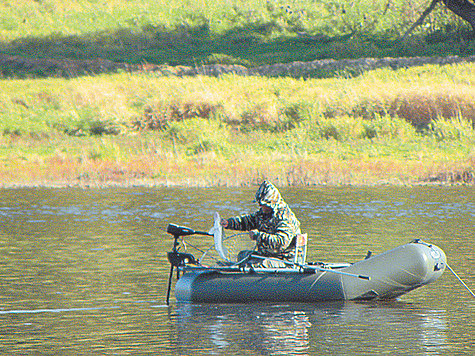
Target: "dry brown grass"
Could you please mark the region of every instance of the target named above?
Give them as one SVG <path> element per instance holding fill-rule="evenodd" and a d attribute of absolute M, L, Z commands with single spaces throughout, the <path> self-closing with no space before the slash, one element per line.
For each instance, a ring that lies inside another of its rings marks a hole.
<path fill-rule="evenodd" d="M 145 156 L 129 162 L 120 163 L 108 161 L 92 162 L 82 162 L 60 158 L 54 158 L 39 162 L 12 162 L 13 167 L 0 166 L 0 186 L 5 187 L 19 185 L 72 186 L 103 186 L 118 185 L 122 186 L 145 185 L 172 186 L 176 185 L 195 186 L 237 186 L 248 185 L 265 178 L 276 182 L 280 185 L 376 185 L 387 184 L 406 185 L 426 183 L 451 184 L 475 184 L 475 164 L 474 159 L 467 161 L 429 164 L 425 162 L 410 162 L 387 159 L 356 159 L 349 161 L 342 161 L 331 159 L 300 158 L 287 162 L 276 162 L 273 158 L 265 157 L 248 164 L 233 164 L 220 160 L 202 158 L 191 162 L 175 158 L 153 162 Z"/>
<path fill-rule="evenodd" d="M 391 100 L 389 114 L 403 118 L 417 126 L 426 125 L 438 119 L 464 119 L 471 122 L 475 126 L 475 90 L 472 88 L 463 88 L 466 90 L 459 89 L 455 92 L 447 88 L 447 91 L 438 90 L 434 92 L 430 90 L 412 90 L 401 94 Z"/>
<path fill-rule="evenodd" d="M 382 88 L 370 90 L 360 95 L 347 105 L 341 105 L 336 108 L 331 103 L 324 111 L 326 117 L 333 118 L 343 115 L 348 115 L 369 120 L 388 115 L 394 118 L 403 118 L 417 127 L 426 126 L 432 122 L 441 119 L 450 120 L 455 119 L 467 120 L 475 125 L 475 88 L 471 86 L 444 87 L 435 85 L 434 87 L 420 86 L 410 88 L 406 87 Z"/>

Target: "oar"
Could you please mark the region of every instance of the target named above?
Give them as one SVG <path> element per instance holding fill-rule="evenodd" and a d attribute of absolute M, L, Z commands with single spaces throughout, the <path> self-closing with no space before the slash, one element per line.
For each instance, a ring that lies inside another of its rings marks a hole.
<path fill-rule="evenodd" d="M 475 295 L 474 293 L 464 282 L 455 272 L 449 265 L 447 262 L 446 265 L 447 267 L 454 275 L 462 284 L 469 292 L 475 299 Z"/>
<path fill-rule="evenodd" d="M 282 260 L 277 258 L 267 257 L 256 255 L 251 255 L 252 258 L 262 259 L 263 260 L 267 259 L 275 261 L 282 262 L 287 265 L 297 266 L 298 267 L 306 269 L 312 269 L 317 270 L 323 272 L 328 272 L 336 274 L 348 276 L 362 279 L 367 280 L 371 280 L 371 277 L 368 276 L 355 274 L 346 272 L 329 269 L 316 266 L 308 265 L 302 265 L 298 264 L 288 261 Z"/>

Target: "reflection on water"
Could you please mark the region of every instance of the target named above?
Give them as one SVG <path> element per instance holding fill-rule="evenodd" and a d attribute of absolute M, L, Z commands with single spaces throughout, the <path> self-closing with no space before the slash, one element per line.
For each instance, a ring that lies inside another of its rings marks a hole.
<path fill-rule="evenodd" d="M 170 317 L 177 323 L 177 350 L 184 355 L 194 344 L 217 354 L 292 355 L 329 354 L 333 355 L 372 354 L 379 354 L 388 350 L 401 350 L 400 346 L 404 345 L 404 353 L 411 354 L 423 353 L 429 355 L 443 354 L 447 348 L 447 330 L 446 311 L 440 310 L 426 309 L 399 302 L 362 304 L 350 302 L 333 302 L 308 305 L 297 304 L 283 305 L 262 304 L 254 305 L 193 305 L 187 304 L 177 305 L 174 314 Z"/>
<path fill-rule="evenodd" d="M 91 307 L 92 308 L 74 308 L 52 309 L 39 309 L 17 310 L 6 310 L 0 311 L 0 315 L 11 314 L 26 314 L 47 313 L 54 313 L 75 312 L 92 311 L 104 309 L 106 308 L 99 307 L 95 308 Z"/>
<path fill-rule="evenodd" d="M 435 283 L 407 294 L 397 302 L 386 304 L 333 303 L 277 305 L 164 305 L 169 267 L 165 252 L 171 248 L 172 239 L 164 232 L 168 223 L 177 223 L 201 230 L 210 229 L 215 210 L 225 217 L 253 211 L 253 188 L 160 189 L 135 188 L 92 190 L 70 189 L 0 189 L 0 355 L 88 355 L 92 354 L 111 355 L 211 355 L 255 355 L 304 354 L 356 355 L 389 353 L 415 355 L 473 354 L 474 301 L 454 277 L 446 273 Z M 441 187 L 318 188 L 282 188 L 282 193 L 302 222 L 302 230 L 309 234 L 309 261 L 351 262 L 364 258 L 368 250 L 379 253 L 418 238 L 437 244 L 446 252 L 450 264 L 470 287 L 474 288 L 475 189 L 470 187 Z M 214 243 L 209 237 L 190 237 L 191 244 L 205 251 Z"/>
<path fill-rule="evenodd" d="M 171 317 L 177 321 L 179 335 L 177 349 L 185 353 L 188 347 L 196 342 L 195 337 L 199 334 L 201 348 L 208 344 L 209 349 L 214 351 L 218 354 L 223 354 L 231 352 L 231 354 L 306 354 L 309 345 L 308 330 L 312 325 L 304 311 L 298 308 L 289 310 L 289 306 L 273 305 L 266 306 L 260 305 L 251 306 L 247 305 L 227 306 L 203 306 L 181 305 L 175 310 L 176 314 Z"/>

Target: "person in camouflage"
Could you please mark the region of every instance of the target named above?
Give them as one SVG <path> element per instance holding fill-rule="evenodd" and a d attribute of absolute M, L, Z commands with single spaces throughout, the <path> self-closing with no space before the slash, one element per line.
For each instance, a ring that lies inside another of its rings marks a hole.
<path fill-rule="evenodd" d="M 283 259 L 290 261 L 293 259 L 296 241 L 296 236 L 301 233 L 300 228 L 300 223 L 288 205 L 283 199 L 277 188 L 270 182 L 264 181 L 258 189 L 255 195 L 255 200 L 260 206 L 259 210 L 250 214 L 222 220 L 221 223 L 224 228 L 245 231 L 249 231 L 250 238 L 256 241 L 257 251 L 253 253 L 262 256 Z M 271 260 L 260 260 L 258 261 L 250 261 L 255 265 L 259 265 L 265 267 L 283 267 L 282 263 L 276 263 Z"/>

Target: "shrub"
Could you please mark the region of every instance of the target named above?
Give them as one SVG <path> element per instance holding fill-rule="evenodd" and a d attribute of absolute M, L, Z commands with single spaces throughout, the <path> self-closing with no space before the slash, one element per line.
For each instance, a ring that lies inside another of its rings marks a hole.
<path fill-rule="evenodd" d="M 167 128 L 174 122 L 178 122 L 192 118 L 211 119 L 222 110 L 222 106 L 219 104 L 213 103 L 206 101 L 185 101 L 175 100 L 175 101 L 168 103 L 161 102 L 153 105 L 148 105 L 145 107 L 142 115 L 133 119 L 132 122 L 132 127 L 138 130 L 142 129 L 153 130 L 162 130 Z"/>
<path fill-rule="evenodd" d="M 118 135 L 121 131 L 120 126 L 113 122 L 108 120 L 94 119 L 96 120 L 84 120 L 78 121 L 64 127 L 64 125 L 60 125 L 63 127 L 63 132 L 70 136 L 91 136 L 114 135 Z"/>
<path fill-rule="evenodd" d="M 447 140 L 460 140 L 466 138 L 471 139 L 475 138 L 475 131 L 472 127 L 472 123 L 466 120 L 460 119 L 450 119 L 440 118 L 430 123 L 425 131 L 425 133 L 436 138 L 440 141 Z"/>
<path fill-rule="evenodd" d="M 198 117 L 181 121 L 170 122 L 168 126 L 164 131 L 164 136 L 175 144 L 178 143 L 185 146 L 187 154 L 193 155 L 209 151 L 222 151 L 225 147 L 228 140 L 229 134 L 227 127 L 218 121 L 205 119 Z"/>
<path fill-rule="evenodd" d="M 415 138 L 416 131 L 415 127 L 410 123 L 404 119 L 396 117 L 392 117 L 388 115 L 376 116 L 372 119 L 362 121 L 362 125 L 361 138 L 370 139 L 377 138 L 398 139 L 403 140 Z"/>
<path fill-rule="evenodd" d="M 438 92 L 432 93 L 429 91 L 423 91 L 419 90 L 403 93 L 392 99 L 390 106 L 389 111 L 392 116 L 397 116 L 405 119 L 417 127 L 426 126 L 431 122 L 440 118 L 445 119 L 458 119 L 463 118 L 471 122 L 475 122 L 475 98 L 472 93 L 453 93 L 451 89 L 446 92 Z"/>
<path fill-rule="evenodd" d="M 308 128 L 310 139 L 315 141 L 323 138 L 328 140 L 331 139 L 338 141 L 345 141 L 349 139 L 353 139 L 358 137 L 361 135 L 362 127 L 362 121 L 349 116 L 340 116 L 342 117 L 328 118 L 322 118 L 312 122 Z"/>

